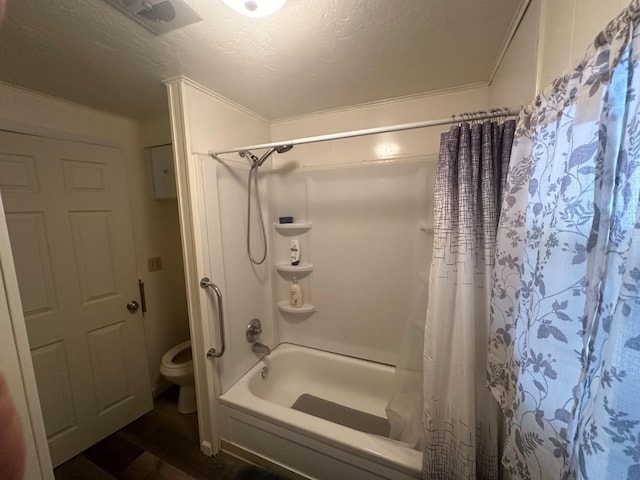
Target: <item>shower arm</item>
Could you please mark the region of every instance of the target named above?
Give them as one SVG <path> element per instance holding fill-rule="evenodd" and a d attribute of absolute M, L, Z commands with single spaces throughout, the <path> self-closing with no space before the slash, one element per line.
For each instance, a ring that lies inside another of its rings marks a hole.
<path fill-rule="evenodd" d="M 212 282 L 208 277 L 203 277 L 200 281 L 200 287 L 203 289 L 211 288 L 215 292 L 217 299 L 217 307 L 219 327 L 221 342 L 221 347 L 219 351 L 214 348 L 210 348 L 206 355 L 208 359 L 213 358 L 219 358 L 224 354 L 225 350 L 224 316 L 223 314 L 222 295 L 219 287 Z"/>
<path fill-rule="evenodd" d="M 257 168 L 263 165 L 263 164 L 274 152 L 280 154 L 287 152 L 293 148 L 293 145 L 287 144 L 283 144 L 276 147 L 272 147 L 259 158 L 247 149 L 242 149 L 237 151 L 240 157 L 247 158 L 251 165 L 252 170 Z"/>

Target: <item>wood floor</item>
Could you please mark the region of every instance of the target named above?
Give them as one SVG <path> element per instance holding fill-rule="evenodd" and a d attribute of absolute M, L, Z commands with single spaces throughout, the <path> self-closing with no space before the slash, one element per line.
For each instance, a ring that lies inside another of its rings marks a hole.
<path fill-rule="evenodd" d="M 212 458 L 204 455 L 199 451 L 198 431 L 196 414 L 182 415 L 177 412 L 177 387 L 173 386 L 154 401 L 154 410 L 58 467 L 54 471 L 56 480 L 201 480 L 207 479 L 226 480 L 285 480 L 275 474 L 251 465 L 223 452 Z"/>

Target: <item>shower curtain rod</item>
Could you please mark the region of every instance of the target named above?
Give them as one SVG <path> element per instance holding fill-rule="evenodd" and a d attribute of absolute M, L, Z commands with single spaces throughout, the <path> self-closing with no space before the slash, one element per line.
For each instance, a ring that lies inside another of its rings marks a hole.
<path fill-rule="evenodd" d="M 433 120 L 411 123 L 400 124 L 389 126 L 343 132 L 276 142 L 239 147 L 225 150 L 213 151 L 209 151 L 208 155 L 215 158 L 219 155 L 230 153 L 237 153 L 243 151 L 282 147 L 283 146 L 292 146 L 341 139 L 408 130 L 449 124 L 467 121 L 474 121 L 504 116 L 506 117 L 517 116 L 522 108 L 522 105 L 489 110 L 469 113 L 465 113 L 442 119 Z"/>

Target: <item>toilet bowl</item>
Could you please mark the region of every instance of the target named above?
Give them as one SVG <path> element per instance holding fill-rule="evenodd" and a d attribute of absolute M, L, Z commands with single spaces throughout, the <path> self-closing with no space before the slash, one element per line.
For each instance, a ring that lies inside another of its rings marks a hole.
<path fill-rule="evenodd" d="M 196 412 L 196 401 L 194 375 L 191 347 L 191 342 L 188 340 L 177 345 L 163 355 L 160 368 L 160 373 L 169 381 L 180 386 L 178 406 L 178 412 L 185 414 Z"/>

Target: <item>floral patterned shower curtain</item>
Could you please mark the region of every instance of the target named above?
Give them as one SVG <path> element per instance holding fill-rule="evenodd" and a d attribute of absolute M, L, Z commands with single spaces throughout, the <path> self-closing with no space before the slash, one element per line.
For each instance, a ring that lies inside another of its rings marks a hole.
<path fill-rule="evenodd" d="M 487 338 L 489 330 L 489 310 L 490 284 L 503 173 L 510 157 L 515 121 L 511 120 L 501 125 L 494 123 L 455 126 L 442 135 L 434 199 L 434 246 L 430 277 L 424 352 L 424 391 L 423 478 L 437 480 L 498 479 L 498 407 L 486 387 Z"/>
<path fill-rule="evenodd" d="M 599 479 L 640 480 L 640 109 L 640 2 L 636 0 L 600 33 L 580 64 L 549 86 L 519 117 L 498 235 L 493 291 L 488 373 L 490 386 L 506 417 L 507 425 L 503 465 L 513 479 Z"/>

